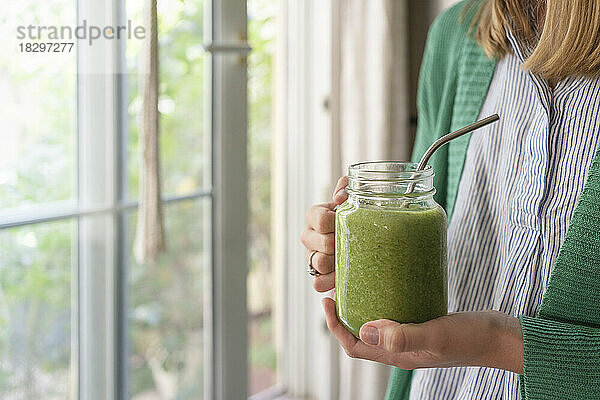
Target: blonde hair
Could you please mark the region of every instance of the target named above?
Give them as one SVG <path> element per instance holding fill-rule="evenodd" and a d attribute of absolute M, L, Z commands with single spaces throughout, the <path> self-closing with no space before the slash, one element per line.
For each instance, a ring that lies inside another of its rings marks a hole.
<path fill-rule="evenodd" d="M 596 77 L 600 76 L 600 0 L 486 0 L 481 5 L 475 17 L 475 37 L 489 57 L 502 57 L 512 51 L 507 39 L 505 28 L 510 28 L 516 38 L 531 51 L 523 67 L 547 79 L 553 81 L 561 80 L 569 76 L 577 76 Z M 535 23 L 541 17 L 539 24 Z"/>

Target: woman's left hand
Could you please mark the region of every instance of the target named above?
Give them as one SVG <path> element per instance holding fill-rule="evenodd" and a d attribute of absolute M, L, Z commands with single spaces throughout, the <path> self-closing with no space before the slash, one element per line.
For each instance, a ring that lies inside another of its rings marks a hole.
<path fill-rule="evenodd" d="M 495 311 L 469 312 L 455 313 L 419 324 L 403 324 L 383 319 L 369 322 L 363 325 L 360 330 L 361 340 L 356 339 L 339 321 L 336 314 L 335 303 L 332 299 L 326 297 L 323 301 L 327 322 L 327 326 L 350 357 L 371 360 L 409 370 L 419 368 L 475 366 L 496 368 L 523 374 L 523 340 L 520 322 L 517 318 Z"/>

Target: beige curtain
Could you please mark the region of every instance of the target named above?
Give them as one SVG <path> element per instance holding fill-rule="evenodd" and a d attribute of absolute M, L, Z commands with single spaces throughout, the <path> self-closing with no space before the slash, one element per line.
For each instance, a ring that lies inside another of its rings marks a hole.
<path fill-rule="evenodd" d="M 341 38 L 340 71 L 340 136 L 342 171 L 346 170 L 349 164 L 356 161 L 383 159 L 406 159 L 409 154 L 409 148 L 408 53 L 408 45 L 407 0 L 345 0 L 341 2 L 340 22 Z"/>
<path fill-rule="evenodd" d="M 339 90 L 337 102 L 339 106 L 339 156 L 341 173 L 346 173 L 349 164 L 360 161 L 390 159 L 405 160 L 409 158 L 409 146 L 408 45 L 407 0 L 341 0 L 338 25 L 340 42 L 339 55 Z M 340 350 L 339 359 L 339 400 L 379 400 L 384 397 L 390 370 L 387 366 L 361 360 L 352 360 Z"/>
<path fill-rule="evenodd" d="M 140 206 L 138 211 L 136 237 L 134 243 L 134 254 L 138 263 L 154 260 L 165 247 L 160 185 L 159 148 L 158 78 L 157 0 L 146 0 L 143 19 L 146 35 L 143 46 L 140 85 L 143 98 L 143 102 L 140 135 L 141 160 L 140 165 Z"/>

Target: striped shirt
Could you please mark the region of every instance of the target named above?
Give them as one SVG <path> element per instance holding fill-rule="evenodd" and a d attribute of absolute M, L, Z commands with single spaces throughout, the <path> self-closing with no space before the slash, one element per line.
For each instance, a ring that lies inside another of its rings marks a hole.
<path fill-rule="evenodd" d="M 499 122 L 473 134 L 470 141 L 452 220 L 448 229 L 449 285 L 449 311 L 498 310 L 514 316 L 536 314 L 579 196 L 582 191 L 600 136 L 600 79 L 568 78 L 558 83 L 554 89 L 538 77 L 522 69 L 523 55 L 513 37 L 508 36 L 515 54 L 506 56 L 498 62 L 488 93 L 481 111 L 481 118 L 496 112 L 502 117 Z M 490 368 L 468 367 L 469 368 L 426 369 L 414 371 L 410 399 L 519 399 L 519 380 L 515 373 Z"/>

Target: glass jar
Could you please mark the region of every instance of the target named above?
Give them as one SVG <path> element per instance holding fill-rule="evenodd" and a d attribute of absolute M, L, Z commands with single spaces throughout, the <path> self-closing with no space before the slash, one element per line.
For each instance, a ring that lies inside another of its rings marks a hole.
<path fill-rule="evenodd" d="M 337 316 L 348 330 L 358 337 L 360 328 L 366 322 L 379 319 L 388 319 L 403 323 L 419 323 L 447 314 L 447 261 L 446 212 L 434 200 L 435 189 L 433 185 L 434 172 L 431 166 L 417 172 L 417 163 L 385 161 L 354 164 L 349 167 L 348 199 L 336 210 L 335 243 L 335 288 Z"/>

